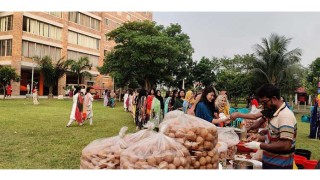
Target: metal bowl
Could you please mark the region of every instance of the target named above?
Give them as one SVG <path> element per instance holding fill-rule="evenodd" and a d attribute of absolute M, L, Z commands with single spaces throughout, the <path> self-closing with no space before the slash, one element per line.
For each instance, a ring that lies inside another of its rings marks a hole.
<path fill-rule="evenodd" d="M 253 163 L 248 161 L 238 160 L 234 160 L 233 163 L 233 168 L 236 169 L 253 169 Z"/>

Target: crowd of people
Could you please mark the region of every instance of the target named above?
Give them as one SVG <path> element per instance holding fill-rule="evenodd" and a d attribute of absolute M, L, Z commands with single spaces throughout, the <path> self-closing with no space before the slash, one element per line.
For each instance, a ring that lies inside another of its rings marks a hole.
<path fill-rule="evenodd" d="M 259 129 L 262 124 L 267 124 L 267 127 L 260 131 L 259 134 L 248 138 L 251 142 L 245 144 L 245 147 L 252 149 L 263 149 L 262 162 L 264 169 L 292 169 L 293 167 L 295 144 L 295 140 L 297 133 L 297 125 L 296 118 L 283 97 L 280 96 L 280 92 L 278 88 L 271 84 L 265 84 L 256 90 L 256 96 L 251 96 L 250 103 L 253 109 L 258 108 L 261 110 L 250 114 L 245 114 L 237 112 L 230 114 L 230 105 L 228 101 L 227 92 L 222 89 L 218 94 L 214 87 L 210 86 L 206 87 L 200 92 L 194 92 L 190 90 L 186 92 L 184 89 L 179 90 L 167 91 L 165 97 L 162 97 L 160 90 L 152 89 L 148 91 L 141 89 L 138 91 L 127 90 L 124 96 L 124 103 L 123 105 L 124 111 L 131 112 L 137 129 L 143 128 L 143 125 L 149 121 L 155 122 L 156 130 L 162 121 L 165 114 L 174 110 L 178 110 L 188 114 L 194 115 L 220 127 L 230 126 L 230 122 L 238 118 L 252 119 L 256 120 L 249 130 Z"/>
<path fill-rule="evenodd" d="M 223 127 L 230 126 L 232 121 L 238 118 L 252 119 L 256 121 L 248 130 L 259 129 L 262 124 L 267 124 L 267 127 L 260 131 L 259 134 L 248 138 L 251 142 L 244 144 L 246 148 L 263 150 L 262 163 L 264 169 L 292 169 L 293 165 L 293 157 L 295 146 L 295 140 L 297 132 L 297 124 L 295 116 L 281 96 L 278 88 L 270 84 L 265 84 L 256 91 L 256 96 L 249 99 L 250 103 L 253 108 L 260 108 L 260 111 L 249 114 L 245 114 L 237 112 L 230 114 L 230 105 L 228 101 L 227 93 L 224 89 L 219 92 L 213 87 L 209 86 L 198 92 L 190 90 L 186 92 L 184 89 L 169 91 L 168 90 L 163 98 L 160 90 L 153 89 L 149 90 L 141 89 L 137 90 L 127 89 L 123 96 L 123 110 L 131 113 L 137 130 L 141 130 L 148 121 L 155 123 L 155 130 L 158 131 L 159 125 L 163 120 L 164 116 L 171 111 L 177 110 L 187 114 L 193 115 L 214 124 L 218 127 Z M 77 121 L 80 126 L 84 120 L 89 119 L 90 125 L 92 125 L 93 114 L 92 107 L 93 98 L 91 92 L 92 88 L 88 87 L 85 95 L 81 94 L 79 88 L 74 92 L 72 109 L 67 127 L 69 127 L 73 121 Z M 110 91 L 106 90 L 104 94 L 104 106 L 114 107 L 116 95 L 113 90 Z"/>
<path fill-rule="evenodd" d="M 194 115 L 213 123 L 219 126 L 225 126 L 229 124 L 228 120 L 230 120 L 229 111 L 230 107 L 227 96 L 225 91 L 221 91 L 219 95 L 216 95 L 216 90 L 210 86 L 199 92 L 188 90 L 187 93 L 184 89 L 169 91 L 167 91 L 163 97 L 160 90 L 153 89 L 149 90 L 142 89 L 136 90 L 128 89 L 123 96 L 123 108 L 125 112 L 130 112 L 138 130 L 143 128 L 143 125 L 150 121 L 155 124 L 155 129 L 158 130 L 158 127 L 167 113 L 174 110 L 178 110 L 188 114 Z"/>

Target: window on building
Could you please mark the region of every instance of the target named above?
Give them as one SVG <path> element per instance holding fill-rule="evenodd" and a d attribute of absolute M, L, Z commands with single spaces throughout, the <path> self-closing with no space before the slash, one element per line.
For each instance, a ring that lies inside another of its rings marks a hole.
<path fill-rule="evenodd" d="M 54 16 L 61 18 L 62 18 L 62 12 L 61 12 L 55 11 L 57 12 L 45 12 L 47 13 Z"/>
<path fill-rule="evenodd" d="M 78 14 L 80 15 L 80 24 L 87 27 L 90 27 L 90 18 L 91 20 L 90 16 L 88 16 L 84 14 L 80 14 L 82 13 Z"/>
<path fill-rule="evenodd" d="M 110 22 L 109 23 L 109 19 L 106 19 L 105 22 L 106 25 L 108 26 Z"/>
<path fill-rule="evenodd" d="M 70 12 L 69 11 L 68 16 L 69 21 L 73 22 L 78 23 L 78 12 Z"/>
<path fill-rule="evenodd" d="M 51 57 L 53 61 L 57 61 L 57 60 L 61 59 L 61 48 L 59 48 L 52 46 L 36 43 L 27 41 L 23 41 L 22 44 L 22 56 L 31 58 L 35 56 L 37 56 L 41 58 L 45 56 L 47 56 Z"/>
<path fill-rule="evenodd" d="M 110 51 L 108 50 L 104 50 L 104 56 L 107 56 Z"/>
<path fill-rule="evenodd" d="M 62 28 L 46 23 L 36 20 L 24 16 L 23 21 L 23 31 L 32 33 L 37 35 L 46 37 L 58 40 L 61 40 L 62 38 Z"/>
<path fill-rule="evenodd" d="M 13 18 L 12 14 L 11 16 L 0 17 L 0 32 L 3 31 L 7 31 L 12 30 Z"/>
<path fill-rule="evenodd" d="M 7 40 L 6 43 L 7 41 L 6 46 L 6 56 L 12 56 L 12 40 Z"/>
<path fill-rule="evenodd" d="M 12 56 L 12 40 L 10 39 L 6 40 L 0 40 L 0 56 Z"/>
<path fill-rule="evenodd" d="M 127 14 L 127 20 L 130 21 L 131 19 L 131 15 L 129 14 Z"/>
<path fill-rule="evenodd" d="M 93 67 L 98 66 L 99 56 L 96 56 L 92 55 L 79 52 L 73 51 L 68 50 L 67 55 L 67 59 L 70 59 L 77 60 L 82 57 L 88 57 L 89 61 L 93 66 Z"/>
<path fill-rule="evenodd" d="M 92 18 L 91 19 L 91 28 L 93 29 L 100 30 L 100 21 L 96 19 Z"/>
<path fill-rule="evenodd" d="M 100 40 L 86 35 L 71 31 L 68 31 L 68 43 L 79 45 L 81 46 L 90 48 L 95 49 L 99 49 Z"/>
<path fill-rule="evenodd" d="M 78 12 L 69 12 L 68 18 L 69 16 L 69 21 L 85 26 L 99 31 L 100 29 L 100 20 L 94 18 L 82 13 Z"/>

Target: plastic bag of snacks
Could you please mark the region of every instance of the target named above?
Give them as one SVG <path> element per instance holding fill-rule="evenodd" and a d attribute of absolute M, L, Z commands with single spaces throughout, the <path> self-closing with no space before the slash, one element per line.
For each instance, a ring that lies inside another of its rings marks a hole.
<path fill-rule="evenodd" d="M 181 143 L 190 150 L 196 150 L 194 151 L 201 150 L 199 151 L 208 150 L 212 150 L 215 146 L 218 141 L 217 129 L 215 125 L 204 120 L 200 118 L 187 114 L 183 114 L 177 117 L 169 119 L 165 121 L 160 124 L 160 128 L 168 137 L 174 138 Z"/>
<path fill-rule="evenodd" d="M 219 159 L 223 159 L 226 158 L 227 154 L 228 147 L 226 143 L 222 142 L 218 142 L 216 146 L 216 148 L 219 154 Z"/>
<path fill-rule="evenodd" d="M 228 147 L 227 156 L 226 158 L 229 159 L 234 159 L 234 155 L 236 154 L 237 150 L 237 149 L 236 145 L 240 142 L 239 137 L 234 131 L 232 128 L 224 127 L 226 128 L 219 128 L 218 131 L 218 137 L 219 141 L 226 143 Z"/>
<path fill-rule="evenodd" d="M 82 151 L 82 153 L 80 161 L 80 169 L 119 169 L 120 167 L 120 154 L 123 150 L 127 148 L 128 146 L 124 139 L 125 135 L 126 130 L 127 131 L 128 127 L 122 127 L 120 131 L 118 136 L 106 138 L 98 139 L 93 141 L 85 147 Z"/>
<path fill-rule="evenodd" d="M 219 155 L 216 149 L 212 149 L 214 150 L 206 151 L 190 151 L 192 159 L 191 164 L 191 169 L 216 169 L 218 168 L 219 156 Z"/>
<path fill-rule="evenodd" d="M 155 127 L 154 123 L 150 122 L 149 122 L 143 126 L 148 129 L 144 129 L 132 134 L 127 134 L 124 138 L 124 139 L 128 146 L 130 146 L 135 143 L 154 134 L 157 132 L 153 131 L 154 127 Z"/>
<path fill-rule="evenodd" d="M 221 166 L 226 167 L 227 159 L 227 155 L 228 147 L 226 143 L 222 142 L 218 142 L 216 146 L 217 151 L 219 155 L 219 162 L 223 165 Z"/>
<path fill-rule="evenodd" d="M 218 138 L 217 129 L 215 125 L 204 120 L 200 118 L 190 115 L 186 114 L 182 114 L 182 115 L 169 119 L 165 121 L 160 124 L 160 129 L 168 136 L 173 138 L 177 141 L 185 146 L 189 151 L 192 157 L 191 168 L 198 169 L 216 169 L 218 166 L 218 154 L 215 148 Z"/>
<path fill-rule="evenodd" d="M 163 119 L 163 121 L 165 121 L 169 119 L 175 118 L 183 114 L 184 114 L 184 112 L 179 110 L 173 110 L 175 111 L 171 111 L 166 114 Z"/>
<path fill-rule="evenodd" d="M 184 146 L 177 142 L 173 139 L 165 135 L 161 132 L 154 134 L 149 137 L 142 140 L 134 144 L 125 150 L 121 154 L 120 165 L 121 169 L 189 169 L 191 161 L 191 157 L 188 151 Z"/>

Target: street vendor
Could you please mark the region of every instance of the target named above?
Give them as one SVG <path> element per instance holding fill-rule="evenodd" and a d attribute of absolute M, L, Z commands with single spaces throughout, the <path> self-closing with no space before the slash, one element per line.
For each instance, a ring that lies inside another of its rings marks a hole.
<path fill-rule="evenodd" d="M 263 150 L 262 162 L 263 164 L 263 169 L 292 169 L 293 167 L 294 156 L 296 136 L 297 132 L 297 124 L 296 119 L 293 113 L 285 104 L 280 97 L 280 92 L 278 88 L 271 84 L 264 84 L 258 89 L 256 94 L 259 98 L 260 103 L 262 104 L 264 109 L 261 113 L 268 119 L 268 127 L 267 136 L 258 136 L 258 141 L 254 141 L 244 144 L 245 147 L 252 149 L 259 149 Z"/>

